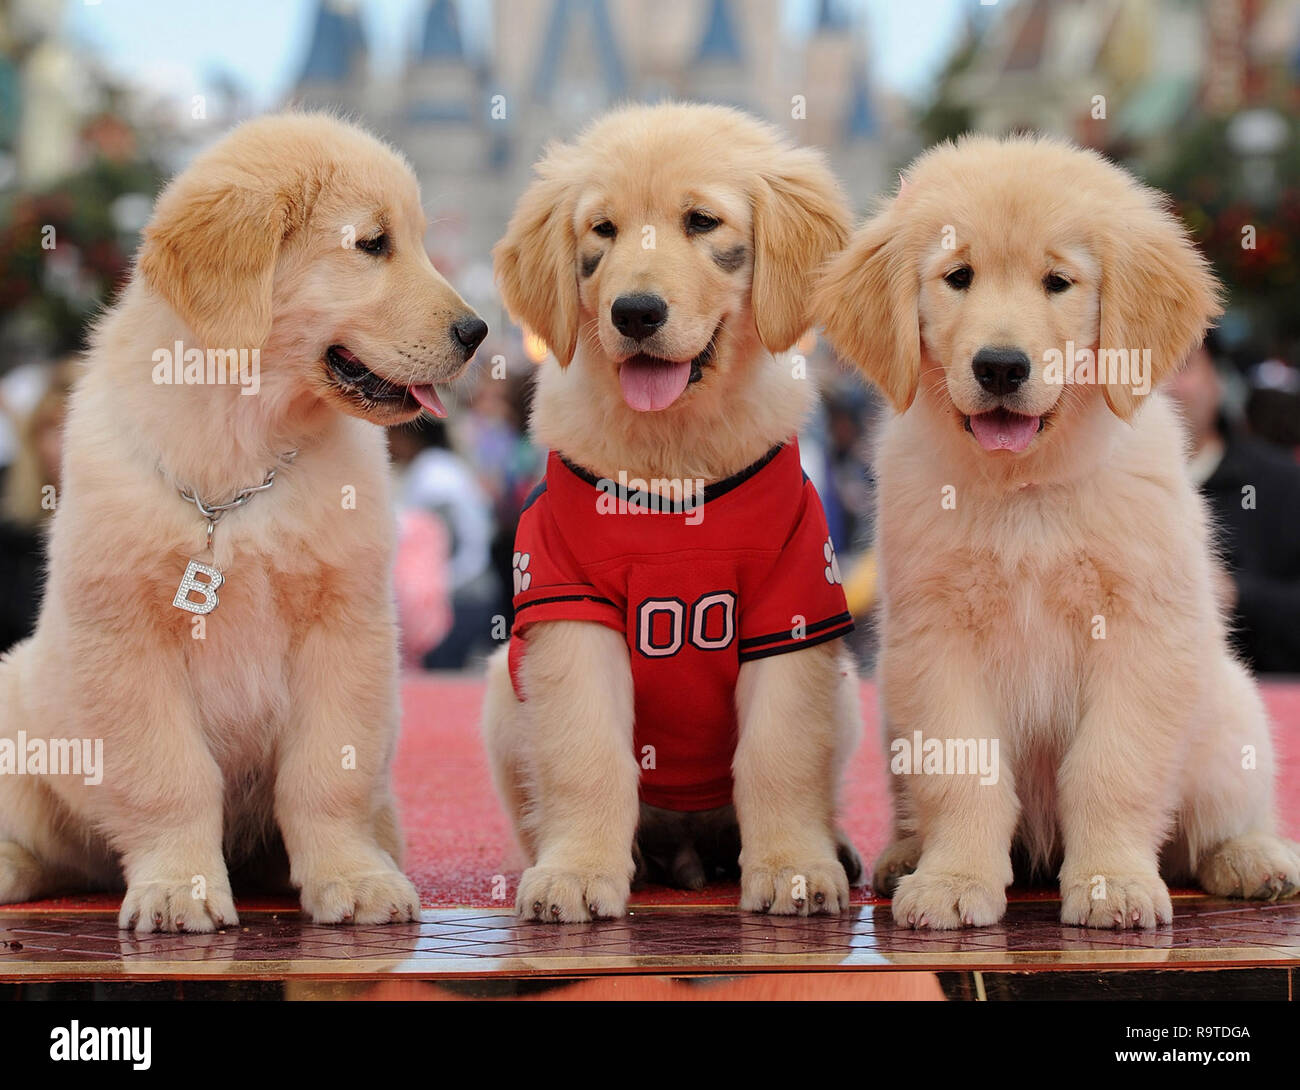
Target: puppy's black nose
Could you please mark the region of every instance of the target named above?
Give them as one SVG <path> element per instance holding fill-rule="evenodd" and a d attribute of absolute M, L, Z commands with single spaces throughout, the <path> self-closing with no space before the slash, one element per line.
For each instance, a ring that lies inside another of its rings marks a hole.
<path fill-rule="evenodd" d="M 1030 365 L 1028 357 L 1022 350 L 1012 347 L 986 347 L 980 349 L 973 358 L 972 367 L 974 375 L 982 388 L 996 395 L 1004 395 L 1015 392 L 1029 377 Z"/>
<path fill-rule="evenodd" d="M 488 333 L 488 325 L 475 314 L 461 318 L 452 324 L 451 329 L 454 338 L 465 350 L 467 357 L 473 353 Z"/>
<path fill-rule="evenodd" d="M 660 296 L 649 293 L 637 293 L 618 297 L 611 306 L 611 320 L 620 333 L 634 340 L 640 341 L 651 335 L 666 322 L 668 309 L 666 301 Z"/>

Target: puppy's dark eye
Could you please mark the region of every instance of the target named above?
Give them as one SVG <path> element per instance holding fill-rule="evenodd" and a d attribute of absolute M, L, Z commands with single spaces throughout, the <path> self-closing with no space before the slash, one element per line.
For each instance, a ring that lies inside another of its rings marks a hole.
<path fill-rule="evenodd" d="M 967 264 L 956 268 L 947 273 L 944 277 L 945 282 L 954 290 L 963 291 L 969 288 L 973 280 L 973 269 Z"/>
<path fill-rule="evenodd" d="M 1059 294 L 1069 289 L 1072 285 L 1072 281 L 1062 275 L 1055 273 L 1049 273 L 1043 280 L 1044 287 L 1049 294 Z"/>
<path fill-rule="evenodd" d="M 718 218 L 702 211 L 693 211 L 686 218 L 686 230 L 688 234 L 701 234 L 710 232 L 717 228 L 721 222 Z"/>
<path fill-rule="evenodd" d="M 390 242 L 388 234 L 381 234 L 369 239 L 357 240 L 355 244 L 356 248 L 374 256 L 381 256 L 387 254 L 390 248 Z"/>
<path fill-rule="evenodd" d="M 607 220 L 603 220 L 593 225 L 592 229 L 595 234 L 603 238 L 614 238 L 617 233 L 617 228 L 613 223 Z"/>

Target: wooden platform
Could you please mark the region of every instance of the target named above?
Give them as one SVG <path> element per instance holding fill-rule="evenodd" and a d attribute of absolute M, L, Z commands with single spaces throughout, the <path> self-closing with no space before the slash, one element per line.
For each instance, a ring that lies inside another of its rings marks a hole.
<path fill-rule="evenodd" d="M 518 921 L 512 914 L 472 909 L 426 910 L 417 925 L 323 928 L 303 921 L 297 913 L 249 913 L 239 927 L 212 935 L 135 937 L 118 930 L 113 913 L 0 912 L 0 981 L 12 985 L 70 982 L 273 982 L 287 986 L 285 994 L 303 994 L 302 985 L 347 985 L 346 994 L 362 994 L 377 981 L 405 980 L 439 984 L 493 981 L 518 985 L 619 976 L 734 977 L 765 973 L 804 974 L 887 971 L 971 977 L 975 974 L 1075 973 L 1255 970 L 1251 991 L 1290 999 L 1300 966 L 1300 900 L 1258 905 L 1179 895 L 1173 926 L 1152 932 L 1099 932 L 1060 926 L 1056 900 L 1036 897 L 1013 903 L 1002 926 L 947 933 L 917 932 L 894 927 L 887 905 L 864 906 L 838 918 L 761 917 L 722 907 L 638 909 L 624 920 L 561 926 Z M 1097 989 L 1081 978 L 1039 989 L 1088 995 Z M 989 985 L 965 984 L 974 999 Z"/>
<path fill-rule="evenodd" d="M 1062 927 L 1054 891 L 1013 891 L 1006 919 L 996 927 L 937 933 L 896 928 L 887 903 L 858 889 L 852 909 L 838 918 L 761 917 L 737 911 L 735 887 L 710 888 L 695 896 L 653 889 L 638 895 L 626 919 L 582 925 L 552 925 L 518 921 L 509 910 L 520 868 L 491 794 L 474 724 L 479 685 L 465 680 L 418 678 L 406 685 L 407 721 L 399 759 L 398 781 L 412 854 L 408 865 L 426 903 L 421 922 L 397 926 L 321 927 L 302 920 L 291 901 L 240 901 L 241 925 L 218 934 L 137 936 L 117 930 L 115 897 L 68 898 L 0 909 L 0 995 L 37 997 L 126 996 L 439 998 L 463 996 L 680 997 L 683 978 L 696 982 L 689 997 L 827 997 L 1008 998 L 1116 995 L 1293 999 L 1300 979 L 1300 901 L 1230 902 L 1176 890 L 1174 925 L 1152 931 L 1109 932 Z M 1285 822 L 1294 837 L 1299 787 L 1300 686 L 1271 686 L 1266 693 L 1278 724 Z M 850 779 L 861 797 L 851 804 L 849 828 L 866 857 L 879 848 L 885 817 L 875 745 L 866 745 Z"/>

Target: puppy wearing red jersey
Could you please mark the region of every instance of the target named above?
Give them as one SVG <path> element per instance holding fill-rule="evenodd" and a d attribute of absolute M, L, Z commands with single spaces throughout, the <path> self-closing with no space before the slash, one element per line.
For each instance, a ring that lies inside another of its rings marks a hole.
<path fill-rule="evenodd" d="M 574 143 L 549 149 L 495 253 L 498 281 L 511 313 L 544 339 L 555 356 L 540 368 L 531 427 L 550 452 L 546 474 L 521 515 L 514 560 L 516 621 L 510 642 L 491 662 L 483 727 L 497 785 L 529 862 L 516 901 L 522 917 L 558 922 L 622 915 L 634 876 L 697 889 L 714 876 L 740 875 L 742 908 L 788 914 L 841 911 L 861 865 L 835 820 L 839 775 L 859 733 L 856 676 L 841 639 L 852 627 L 820 501 L 801 469 L 795 435 L 816 396 L 803 367 L 783 356 L 809 326 L 806 305 L 810 277 L 846 240 L 847 213 L 837 186 L 816 153 L 791 147 L 768 127 L 724 107 L 670 105 L 622 109 L 598 121 Z"/>

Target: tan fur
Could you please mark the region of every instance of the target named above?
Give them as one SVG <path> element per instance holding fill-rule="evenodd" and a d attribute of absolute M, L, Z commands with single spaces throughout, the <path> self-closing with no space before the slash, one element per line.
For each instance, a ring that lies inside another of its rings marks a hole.
<path fill-rule="evenodd" d="M 816 308 L 835 344 L 883 388 L 896 410 L 884 429 L 878 454 L 883 636 L 879 673 L 887 739 L 996 738 L 1000 744 L 1000 779 L 987 787 L 970 775 L 918 774 L 896 778 L 894 841 L 876 863 L 875 887 L 895 890 L 893 912 L 899 923 L 940 928 L 991 924 L 1003 915 L 1014 841 L 1036 869 L 1059 868 L 1064 923 L 1102 927 L 1153 926 L 1172 917 L 1164 876 L 1223 896 L 1277 897 L 1300 887 L 1300 854 L 1276 835 L 1270 731 L 1255 685 L 1229 651 L 1213 592 L 1207 516 L 1184 472 L 1180 423 L 1162 394 L 1045 382 L 1044 352 L 1067 342 L 1151 348 L 1156 380 L 1176 367 L 1218 312 L 1216 287 L 1207 267 L 1158 197 L 1098 157 L 1049 140 L 972 138 L 927 152 L 908 172 L 904 189 L 864 226 L 818 286 Z M 985 452 L 964 429 L 965 415 L 981 407 L 971 356 L 987 344 L 1020 346 L 1032 362 L 1024 402 L 1049 422 L 1023 453 Z M 970 289 L 954 291 L 942 276 L 959 259 L 974 269 Z M 1048 295 L 1042 278 L 1056 268 L 1075 281 L 1065 293 Z"/>
<path fill-rule="evenodd" d="M 812 271 L 845 240 L 847 216 L 838 188 L 814 152 L 790 148 L 765 126 L 725 108 L 672 105 L 621 110 L 601 118 L 574 143 L 550 148 L 495 253 L 498 280 L 510 311 L 544 337 L 558 356 L 541 367 L 532 424 L 537 440 L 600 475 L 713 481 L 732 475 L 796 432 L 816 395 L 811 383 L 780 357 L 810 324 L 806 303 Z M 531 865 L 522 877 L 517 906 L 522 915 L 560 921 L 619 915 L 626 910 L 637 816 L 637 764 L 632 749 L 632 684 L 626 644 L 618 634 L 592 623 L 558 622 L 534 627 L 522 674 L 527 702 L 515 700 L 503 651 L 491 661 L 483 725 L 497 784 Z M 859 732 L 854 673 L 843 649 L 831 643 L 742 665 L 739 683 L 740 740 L 735 762 L 735 803 L 743 842 L 742 906 L 784 913 L 839 910 L 847 905 L 848 883 L 836 855 L 835 804 L 840 773 Z M 677 360 L 696 355 L 718 329 L 718 355 L 699 380 L 665 411 L 635 413 L 620 396 L 617 368 L 620 337 L 609 321 L 610 304 L 621 292 L 654 290 L 668 299 L 670 316 L 653 349 Z M 691 238 L 682 228 L 684 213 L 703 205 L 723 221 L 713 232 Z M 745 261 L 728 273 L 712 256 L 744 246 Z M 603 217 L 619 226 L 616 239 L 600 239 L 590 228 Z M 797 904 L 791 894 L 794 873 L 808 878 L 808 899 Z M 602 254 L 593 274 L 581 276 L 582 260 Z M 642 248 L 643 227 L 654 227 L 655 247 Z"/>
<path fill-rule="evenodd" d="M 389 581 L 393 536 L 388 463 L 380 424 L 413 417 L 414 408 L 369 408 L 334 386 L 323 360 L 328 345 L 342 344 L 395 384 L 450 380 L 465 367 L 448 323 L 471 312 L 427 261 L 417 186 L 404 160 L 360 130 L 322 115 L 283 115 L 247 123 L 202 156 L 164 191 L 145 236 L 136 276 L 98 327 L 70 403 L 63 486 L 50 540 L 50 576 L 37 631 L 0 664 L 0 737 L 103 738 L 106 768 L 99 787 L 68 776 L 0 776 L 0 904 L 66 888 L 127 886 L 119 922 L 137 929 L 204 931 L 237 921 L 226 871 L 282 838 L 306 913 L 319 922 L 412 919 L 419 899 L 402 872 L 388 774 L 398 722 L 396 630 Z M 220 501 L 261 480 L 281 452 L 300 451 L 271 488 L 218 523 L 214 559 L 227 580 L 198 640 L 195 618 L 170 604 L 188 558 L 202 554 L 206 524 L 178 487 Z M 250 397 L 233 385 L 155 385 L 151 353 L 180 340 L 186 347 L 261 348 L 261 389 Z M 394 243 L 382 260 L 341 244 L 348 226 L 363 240 L 384 226 Z"/>

